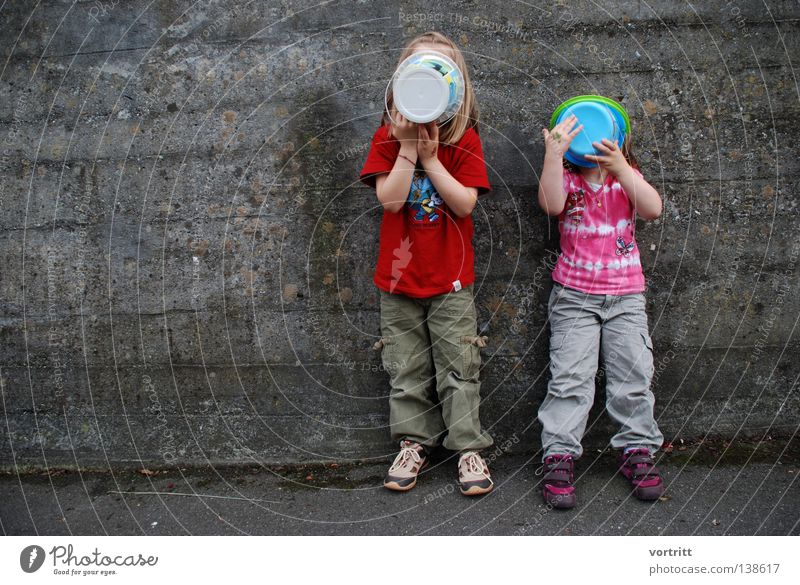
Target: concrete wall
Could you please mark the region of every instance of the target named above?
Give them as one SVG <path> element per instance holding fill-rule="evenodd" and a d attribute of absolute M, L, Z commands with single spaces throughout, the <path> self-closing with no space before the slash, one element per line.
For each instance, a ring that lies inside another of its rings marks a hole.
<path fill-rule="evenodd" d="M 499 443 L 515 451 L 539 448 L 535 412 L 545 392 L 547 373 L 546 302 L 557 227 L 534 204 L 543 150 L 539 131 L 556 105 L 573 94 L 600 93 L 621 100 L 632 115 L 639 163 L 666 200 L 662 219 L 636 226 L 649 286 L 649 315 L 656 351 L 657 414 L 666 436 L 793 434 L 798 425 L 798 228 L 796 135 L 798 128 L 798 4 L 792 1 L 612 2 L 413 2 L 84 1 L 44 0 L 36 5 L 16 0 L 0 9 L 3 66 L 0 70 L 0 235 L 2 324 L 2 420 L 0 464 L 40 466 L 322 460 L 382 456 L 394 449 L 388 438 L 387 379 L 371 347 L 378 333 L 377 293 L 371 282 L 380 216 L 374 193 L 356 180 L 383 105 L 383 90 L 405 40 L 433 27 L 457 40 L 469 61 L 482 111 L 481 132 L 494 190 L 475 211 L 479 322 L 491 339 L 484 354 L 482 419 Z M 599 404 L 593 412 L 589 443 L 602 446 L 612 429 Z"/>

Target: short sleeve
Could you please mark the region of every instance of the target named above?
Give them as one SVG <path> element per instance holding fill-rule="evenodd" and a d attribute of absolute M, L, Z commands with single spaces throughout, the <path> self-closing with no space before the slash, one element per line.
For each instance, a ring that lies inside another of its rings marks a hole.
<path fill-rule="evenodd" d="M 393 168 L 397 158 L 400 148 L 399 144 L 397 140 L 389 137 L 389 126 L 383 125 L 378 128 L 373 137 L 366 160 L 360 174 L 360 180 L 369 186 L 375 187 L 375 179 L 377 175 L 390 172 Z"/>
<path fill-rule="evenodd" d="M 479 196 L 490 191 L 490 186 L 480 138 L 474 128 L 468 128 L 461 140 L 454 147 L 459 150 L 455 158 L 456 163 L 452 169 L 448 169 L 453 177 L 464 186 L 477 188 Z"/>

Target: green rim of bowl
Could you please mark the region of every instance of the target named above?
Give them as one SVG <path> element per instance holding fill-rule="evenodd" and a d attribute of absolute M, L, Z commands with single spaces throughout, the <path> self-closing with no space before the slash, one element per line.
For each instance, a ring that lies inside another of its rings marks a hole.
<path fill-rule="evenodd" d="M 550 122 L 550 130 L 554 127 L 559 116 L 563 110 L 577 103 L 587 101 L 594 101 L 602 103 L 612 108 L 621 114 L 625 123 L 625 130 L 627 135 L 630 135 L 630 119 L 625 109 L 620 104 L 613 100 L 604 96 L 594 95 L 580 95 L 572 98 L 564 102 L 557 107 L 552 116 Z"/>

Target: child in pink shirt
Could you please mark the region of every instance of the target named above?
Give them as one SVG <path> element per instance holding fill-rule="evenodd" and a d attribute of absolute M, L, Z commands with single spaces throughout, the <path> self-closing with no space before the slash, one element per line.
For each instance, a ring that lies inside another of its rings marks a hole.
<path fill-rule="evenodd" d="M 585 157 L 599 166 L 579 167 L 565 161 L 563 155 L 582 128 L 573 115 L 550 130 L 543 129 L 546 151 L 538 196 L 540 205 L 548 215 L 559 217 L 561 253 L 552 274 L 554 284 L 549 303 L 551 381 L 538 414 L 542 429 L 544 479 L 542 485 L 544 501 L 556 508 L 572 508 L 576 503 L 573 462 L 582 455 L 581 441 L 592 405 L 599 357 L 605 362 L 607 411 L 621 429 L 611 440 L 611 446 L 620 449 L 619 471 L 630 481 L 635 496 L 644 500 L 657 500 L 664 492 L 664 484 L 651 457 L 664 441 L 653 414 L 654 398 L 650 388 L 653 372 L 652 342 L 648 332 L 644 293 L 645 283 L 634 233 L 636 213 L 643 219 L 655 219 L 661 214 L 662 204 L 659 194 L 643 177 L 630 150 L 629 136 L 622 147 L 607 140 L 593 145 L 602 154 Z"/>

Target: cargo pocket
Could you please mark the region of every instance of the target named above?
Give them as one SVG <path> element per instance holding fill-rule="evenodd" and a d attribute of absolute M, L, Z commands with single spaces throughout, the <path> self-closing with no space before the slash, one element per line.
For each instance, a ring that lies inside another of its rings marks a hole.
<path fill-rule="evenodd" d="M 468 379 L 478 378 L 479 374 L 481 362 L 480 348 L 486 347 L 489 338 L 485 336 L 461 336 L 462 358 L 463 378 Z"/>
<path fill-rule="evenodd" d="M 377 351 L 381 351 L 381 357 L 384 370 L 388 373 L 390 377 L 394 378 L 397 374 L 399 367 L 396 357 L 396 353 L 397 345 L 396 340 L 390 337 L 382 337 L 373 345 L 373 349 Z"/>
<path fill-rule="evenodd" d="M 641 332 L 641 336 L 644 344 L 644 349 L 642 353 L 642 364 L 645 372 L 648 379 L 652 379 L 654 372 L 654 353 L 652 340 L 649 334 L 645 332 Z"/>
<path fill-rule="evenodd" d="M 558 378 L 563 371 L 569 368 L 569 364 L 568 360 L 565 360 L 563 352 L 561 351 L 566 339 L 566 334 L 562 333 L 552 333 L 549 340 L 549 365 L 550 373 L 552 378 Z"/>
<path fill-rule="evenodd" d="M 564 343 L 565 337 L 566 339 L 566 334 L 560 333 L 555 333 L 550 335 L 549 345 L 550 343 L 549 349 L 552 357 L 553 352 L 556 352 L 561 349 Z"/>

